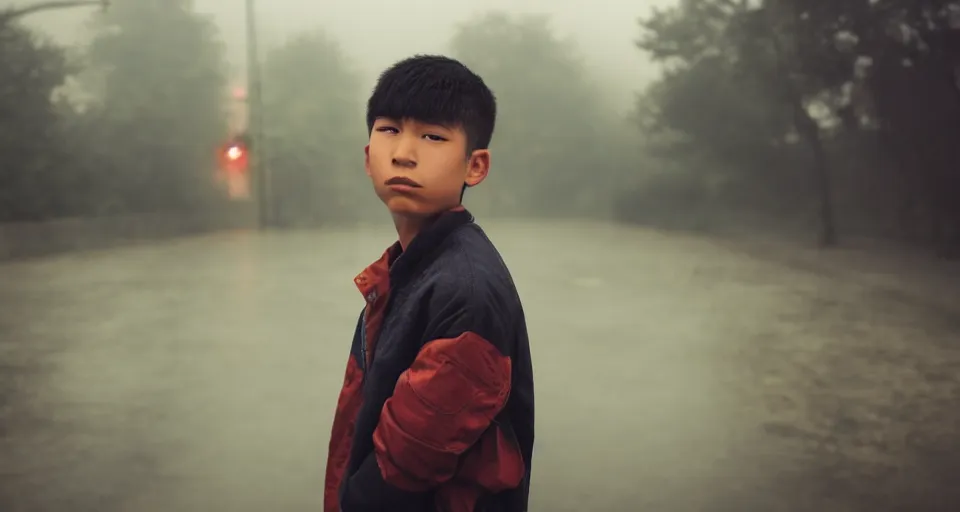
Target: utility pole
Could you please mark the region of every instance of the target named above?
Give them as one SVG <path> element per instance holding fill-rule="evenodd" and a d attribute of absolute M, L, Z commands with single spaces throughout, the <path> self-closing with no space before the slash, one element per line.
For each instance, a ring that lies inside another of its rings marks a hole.
<path fill-rule="evenodd" d="M 105 10 L 110 6 L 110 0 L 62 0 L 60 1 L 52 1 L 40 2 L 29 6 L 11 9 L 0 13 L 0 25 L 5 24 L 27 15 L 43 11 L 85 6 L 99 6 Z"/>
<path fill-rule="evenodd" d="M 270 227 L 272 219 L 272 207 L 271 194 L 264 156 L 263 135 L 262 83 L 258 45 L 257 30 L 257 20 L 255 0 L 245 0 L 246 8 L 246 32 L 248 99 L 247 103 L 248 117 L 248 129 L 251 139 L 250 163 L 249 168 L 255 180 L 255 185 L 257 192 L 259 227 L 263 229 Z"/>

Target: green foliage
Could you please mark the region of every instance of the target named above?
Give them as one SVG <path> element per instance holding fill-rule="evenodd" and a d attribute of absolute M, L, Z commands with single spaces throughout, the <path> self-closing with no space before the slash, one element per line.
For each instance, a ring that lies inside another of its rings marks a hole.
<path fill-rule="evenodd" d="M 362 151 L 365 141 L 365 127 L 361 102 L 359 77 L 350 67 L 338 44 L 320 30 L 298 35 L 268 52 L 263 70 L 264 92 L 264 152 L 280 214 L 285 221 L 319 222 L 356 209 L 356 203 L 374 199 L 362 167 Z"/>
<path fill-rule="evenodd" d="M 654 12 L 650 18 L 640 21 L 643 31 L 637 45 L 666 67 L 662 78 L 650 86 L 639 99 L 637 113 L 644 144 L 653 157 L 681 165 L 672 177 L 658 177 L 643 184 L 646 194 L 636 201 L 648 209 L 651 201 L 648 196 L 672 198 L 691 206 L 715 200 L 737 201 L 744 204 L 761 202 L 757 195 L 740 193 L 746 188 L 761 189 L 794 174 L 793 153 L 788 151 L 793 126 L 789 108 L 784 101 L 783 80 L 777 76 L 777 64 L 767 34 L 755 29 L 756 12 L 734 2 L 697 2 L 684 0 L 676 7 Z M 684 180 L 697 182 L 683 187 Z M 697 169 L 694 174 L 685 169 Z"/>
<path fill-rule="evenodd" d="M 764 205 L 765 211 L 794 202 L 796 213 L 809 212 L 810 200 L 828 206 L 833 201 L 860 224 L 850 229 L 869 229 L 862 219 L 874 217 L 876 226 L 890 226 L 892 216 L 901 216 L 900 230 L 908 237 L 918 229 L 917 218 L 933 219 L 934 231 L 960 233 L 960 207 L 942 191 L 960 187 L 959 154 L 946 135 L 960 126 L 960 37 L 957 24 L 960 1 L 867 0 L 846 2 L 827 0 L 764 0 L 751 3 L 737 0 L 681 0 L 678 5 L 641 20 L 642 33 L 637 45 L 665 68 L 664 77 L 644 92 L 635 112 L 649 153 L 685 169 L 666 186 L 662 179 L 649 182 L 641 198 L 658 193 L 649 187 L 677 189 L 676 179 L 691 180 L 691 190 L 712 182 L 707 188 L 744 204 Z M 830 221 L 828 208 L 820 216 Z M 918 208 L 929 213 L 917 217 Z"/>
<path fill-rule="evenodd" d="M 101 169 L 99 182 L 113 181 L 112 194 L 104 198 L 104 209 L 142 210 L 195 209 L 206 207 L 216 196 L 213 186 L 215 148 L 226 136 L 225 110 L 226 90 L 224 51 L 214 24 L 192 12 L 191 1 L 119 0 L 112 3 L 111 8 L 95 17 L 92 23 L 94 35 L 86 56 L 88 66 L 83 82 L 95 98 L 80 123 L 85 128 L 87 141 L 95 151 L 90 156 L 90 166 Z"/>
<path fill-rule="evenodd" d="M 54 45 L 42 42 L 27 30 L 15 24 L 2 23 L 0 27 L 0 89 L 0 195 L 0 221 L 42 218 L 56 209 L 59 197 L 52 188 L 55 170 L 63 164 L 66 156 L 61 141 L 61 126 L 51 98 L 55 90 L 65 82 L 69 69 L 62 50 Z"/>

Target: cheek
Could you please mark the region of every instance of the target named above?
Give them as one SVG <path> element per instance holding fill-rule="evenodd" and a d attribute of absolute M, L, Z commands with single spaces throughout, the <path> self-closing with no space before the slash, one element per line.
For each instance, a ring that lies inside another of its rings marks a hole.
<path fill-rule="evenodd" d="M 371 174 L 375 174 L 381 172 L 385 167 L 384 162 L 384 158 L 382 155 L 382 151 L 378 151 L 371 149 L 366 157 L 367 165 L 368 169 Z M 389 163 L 388 159 L 387 163 Z"/>
<path fill-rule="evenodd" d="M 444 176 L 445 181 L 453 181 L 462 182 L 466 175 L 468 170 L 468 162 L 459 154 L 454 155 L 445 155 L 443 159 L 443 164 L 442 168 L 445 169 Z"/>

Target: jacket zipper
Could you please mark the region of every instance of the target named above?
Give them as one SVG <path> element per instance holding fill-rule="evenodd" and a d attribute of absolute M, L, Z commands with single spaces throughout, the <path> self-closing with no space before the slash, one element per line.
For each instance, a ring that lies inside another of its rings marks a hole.
<path fill-rule="evenodd" d="M 362 316 L 361 329 L 361 368 L 363 371 L 363 377 L 365 380 L 367 369 L 367 335 L 366 328 L 367 316 L 369 307 L 365 308 Z"/>

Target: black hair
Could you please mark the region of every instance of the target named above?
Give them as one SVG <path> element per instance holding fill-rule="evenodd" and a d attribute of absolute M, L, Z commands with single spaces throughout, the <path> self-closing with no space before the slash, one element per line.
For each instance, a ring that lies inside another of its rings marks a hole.
<path fill-rule="evenodd" d="M 477 149 L 487 149 L 491 141 L 496 119 L 496 98 L 480 77 L 460 62 L 448 57 L 433 55 L 416 55 L 396 63 L 382 73 L 368 101 L 366 118 L 368 133 L 372 131 L 375 120 L 381 117 L 399 120 L 410 119 L 433 124 L 462 127 L 466 134 L 468 155 Z"/>

